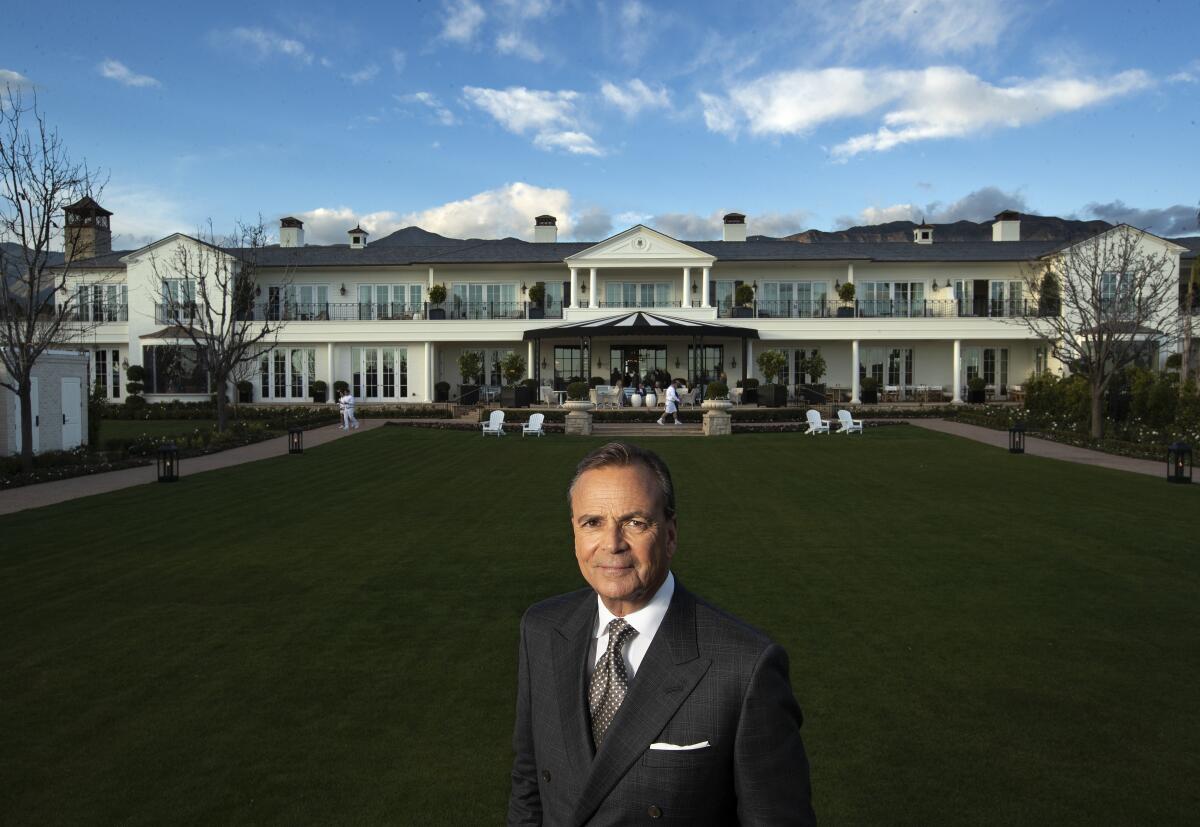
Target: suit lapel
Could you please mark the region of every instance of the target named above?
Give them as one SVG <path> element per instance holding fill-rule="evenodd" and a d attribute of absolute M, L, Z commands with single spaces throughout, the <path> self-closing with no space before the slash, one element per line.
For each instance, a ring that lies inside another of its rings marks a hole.
<path fill-rule="evenodd" d="M 594 813 L 604 799 L 664 728 L 710 666 L 710 660 L 699 659 L 696 638 L 694 597 L 676 580 L 675 591 L 668 611 L 640 666 L 624 700 L 595 759 L 574 813 L 573 824 L 581 824 Z"/>
<path fill-rule="evenodd" d="M 585 707 L 585 666 L 595 624 L 597 611 L 595 594 L 589 591 L 564 624 L 557 629 L 553 641 L 553 654 L 556 689 L 562 732 L 569 759 L 581 777 L 585 777 L 590 768 L 592 747 Z"/>

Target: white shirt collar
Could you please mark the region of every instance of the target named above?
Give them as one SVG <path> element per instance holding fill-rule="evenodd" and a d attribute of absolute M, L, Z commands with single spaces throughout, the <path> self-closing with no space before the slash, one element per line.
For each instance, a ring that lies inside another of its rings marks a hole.
<path fill-rule="evenodd" d="M 652 640 L 661 624 L 669 607 L 674 590 L 674 574 L 669 571 L 667 577 L 649 603 L 640 609 L 623 617 L 638 633 L 636 639 L 647 645 Z M 597 638 L 607 633 L 608 624 L 617 617 L 604 605 L 603 600 L 597 594 L 598 611 L 597 624 L 592 637 Z"/>

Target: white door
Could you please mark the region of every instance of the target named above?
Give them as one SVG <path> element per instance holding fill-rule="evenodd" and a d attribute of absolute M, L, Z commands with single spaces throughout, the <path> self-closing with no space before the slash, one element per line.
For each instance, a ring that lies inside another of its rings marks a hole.
<path fill-rule="evenodd" d="M 79 446 L 82 441 L 82 406 L 81 385 L 79 377 L 62 378 L 61 396 L 62 404 L 62 450 L 71 450 Z"/>
<path fill-rule="evenodd" d="M 33 413 L 32 446 L 34 454 L 39 451 L 39 387 L 37 378 L 31 378 L 31 409 Z M 20 401 L 18 395 L 12 394 L 14 409 L 14 415 L 12 419 L 16 427 L 14 446 L 16 454 L 22 451 L 22 431 Z"/>

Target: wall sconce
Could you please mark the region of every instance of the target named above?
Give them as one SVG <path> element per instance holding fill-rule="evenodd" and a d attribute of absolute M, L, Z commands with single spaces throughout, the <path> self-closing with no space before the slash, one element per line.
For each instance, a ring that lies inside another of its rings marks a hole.
<path fill-rule="evenodd" d="M 586 293 L 588 289 L 587 282 L 585 281 L 580 283 L 580 293 Z"/>
<path fill-rule="evenodd" d="M 598 357 L 597 360 L 596 364 L 597 368 L 601 368 L 603 366 L 603 362 L 601 357 Z"/>
<path fill-rule="evenodd" d="M 547 361 L 544 357 L 541 361 L 541 368 L 546 370 L 547 366 Z"/>
<path fill-rule="evenodd" d="M 256 285 L 254 293 L 255 292 L 255 297 L 260 297 L 261 295 L 261 286 L 257 285 Z"/>
<path fill-rule="evenodd" d="M 835 292 L 840 289 L 840 280 L 836 278 L 835 279 Z"/>
<path fill-rule="evenodd" d="M 757 291 L 757 282 L 756 280 L 752 282 L 752 288 L 756 293 Z"/>
<path fill-rule="evenodd" d="M 735 357 L 731 359 L 731 368 L 736 369 L 737 367 L 737 362 Z"/>
<path fill-rule="evenodd" d="M 345 296 L 347 291 L 344 283 L 341 283 L 340 290 L 339 289 L 340 295 Z"/>
<path fill-rule="evenodd" d="M 528 289 L 526 283 L 522 282 L 521 289 L 522 295 L 526 295 Z"/>
<path fill-rule="evenodd" d="M 676 355 L 675 362 L 675 368 L 678 369 L 680 368 L 680 358 Z"/>
<path fill-rule="evenodd" d="M 694 294 L 698 292 L 698 285 L 693 281 L 691 285 L 691 292 Z"/>
<path fill-rule="evenodd" d="M 934 279 L 932 283 L 932 289 L 935 290 L 939 289 L 938 283 L 936 279 Z"/>
<path fill-rule="evenodd" d="M 122 370 L 127 370 L 129 366 L 128 359 L 127 357 L 122 359 L 121 364 Z"/>

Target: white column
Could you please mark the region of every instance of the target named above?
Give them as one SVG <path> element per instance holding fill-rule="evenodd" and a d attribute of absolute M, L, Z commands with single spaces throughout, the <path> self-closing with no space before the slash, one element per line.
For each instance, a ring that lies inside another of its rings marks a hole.
<path fill-rule="evenodd" d="M 710 291 L 710 268 L 705 266 L 702 270 L 701 297 L 701 307 L 706 308 L 711 308 Z"/>
<path fill-rule="evenodd" d="M 860 345 L 859 340 L 853 340 L 851 344 L 851 354 L 852 358 L 851 373 L 852 380 L 851 389 L 851 404 L 861 404 L 861 397 L 859 371 L 860 357 Z"/>
<path fill-rule="evenodd" d="M 747 339 L 746 362 L 743 367 L 743 379 L 753 378 L 754 353 L 753 352 L 753 340 Z"/>
<path fill-rule="evenodd" d="M 534 341 L 530 340 L 528 343 L 527 354 L 527 378 L 534 379 L 534 361 L 535 357 L 534 350 Z"/>
<path fill-rule="evenodd" d="M 425 387 L 426 401 L 431 402 L 435 399 L 434 353 L 434 344 L 431 342 L 426 342 L 425 349 L 426 353 L 425 364 L 426 379 L 425 377 Z"/>
<path fill-rule="evenodd" d="M 327 364 L 328 376 L 326 397 L 327 401 L 333 401 L 334 397 L 333 383 L 336 379 L 334 372 L 334 344 L 331 342 L 327 344 Z"/>
<path fill-rule="evenodd" d="M 434 268 L 431 266 L 428 271 L 428 285 L 431 289 L 434 286 L 435 280 Z"/>
<path fill-rule="evenodd" d="M 597 280 L 597 268 L 590 268 L 589 281 L 589 307 L 595 309 L 599 307 L 599 300 Z"/>
<path fill-rule="evenodd" d="M 682 291 L 681 308 L 689 308 L 691 305 L 690 294 L 691 280 L 689 267 L 684 267 L 682 275 Z"/>
<path fill-rule="evenodd" d="M 952 404 L 962 404 L 961 388 L 962 384 L 961 379 L 961 340 L 957 339 L 953 342 L 952 394 Z"/>
<path fill-rule="evenodd" d="M 570 299 L 569 308 L 574 309 L 579 308 L 578 299 L 578 290 L 579 286 L 578 279 L 578 272 L 577 268 L 570 268 Z"/>
<path fill-rule="evenodd" d="M 847 264 L 847 283 L 854 283 L 854 265 L 852 262 Z"/>

